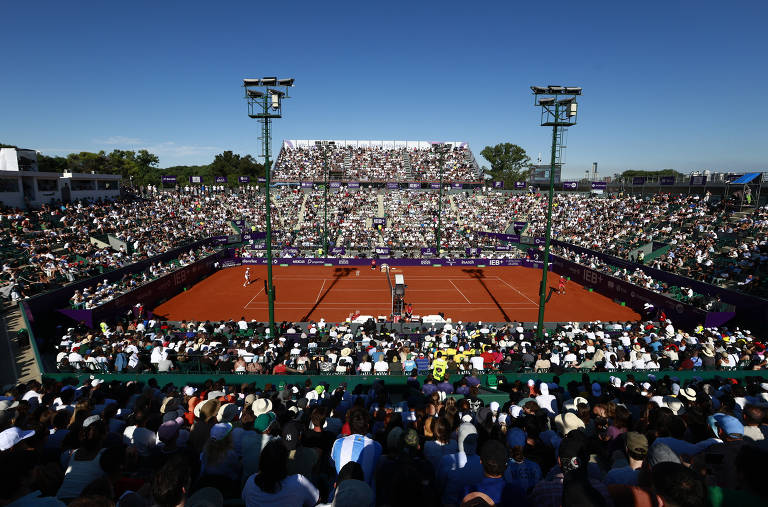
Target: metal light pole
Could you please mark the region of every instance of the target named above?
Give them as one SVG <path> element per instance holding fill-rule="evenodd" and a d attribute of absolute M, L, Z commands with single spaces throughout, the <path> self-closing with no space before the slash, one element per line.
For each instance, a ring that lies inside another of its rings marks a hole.
<path fill-rule="evenodd" d="M 536 105 L 541 107 L 541 126 L 552 126 L 553 130 L 552 137 L 551 164 L 549 172 L 549 188 L 544 256 L 539 294 L 539 306 L 537 332 L 537 337 L 542 340 L 544 336 L 544 318 L 546 297 L 552 222 L 552 213 L 555 179 L 555 171 L 558 166 L 562 169 L 563 136 L 568 127 L 576 124 L 577 108 L 576 96 L 581 95 L 582 89 L 578 87 L 569 87 L 555 86 L 543 87 L 531 86 L 533 92 Z"/>
<path fill-rule="evenodd" d="M 440 182 L 438 210 L 438 223 L 436 233 L 436 254 L 440 259 L 441 255 L 441 244 L 442 222 L 443 185 L 444 155 L 450 147 L 447 143 L 433 143 L 432 146 L 433 150 L 438 153 Z"/>
<path fill-rule="evenodd" d="M 266 203 L 266 218 L 267 283 L 266 289 L 268 304 L 270 336 L 274 339 L 277 330 L 274 317 L 274 301 L 275 289 L 272 282 L 271 205 L 270 197 L 271 175 L 270 152 L 271 148 L 270 125 L 273 118 L 281 118 L 281 107 L 283 98 L 287 97 L 287 88 L 293 86 L 294 79 L 279 79 L 275 77 L 266 77 L 259 79 L 243 79 L 243 85 L 248 105 L 248 116 L 259 120 L 262 124 L 262 154 L 264 158 L 266 185 L 265 199 Z M 283 87 L 285 91 L 278 89 Z"/>

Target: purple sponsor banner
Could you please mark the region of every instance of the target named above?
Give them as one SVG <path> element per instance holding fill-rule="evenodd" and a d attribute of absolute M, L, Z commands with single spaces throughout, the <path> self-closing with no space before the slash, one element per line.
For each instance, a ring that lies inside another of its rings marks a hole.
<path fill-rule="evenodd" d="M 257 182 L 260 183 L 266 183 L 266 178 L 264 177 L 258 177 Z"/>
<path fill-rule="evenodd" d="M 375 253 L 379 255 L 389 255 L 390 253 L 390 248 L 388 247 L 376 247 L 375 249 Z"/>
<path fill-rule="evenodd" d="M 452 183 L 451 186 L 452 189 L 461 189 L 463 188 L 463 184 L 461 183 Z"/>
<path fill-rule="evenodd" d="M 246 184 L 250 182 L 250 177 L 248 176 L 239 176 L 238 178 L 238 182 L 242 184 Z"/>
<path fill-rule="evenodd" d="M 373 218 L 372 220 L 372 224 L 375 229 L 377 227 L 375 226 L 381 225 L 383 228 L 386 224 L 386 218 Z"/>
<path fill-rule="evenodd" d="M 421 184 L 417 182 L 409 182 L 408 184 L 408 188 L 411 189 L 419 189 L 421 188 Z"/>
<path fill-rule="evenodd" d="M 220 183 L 227 183 L 227 177 L 225 176 L 216 176 L 215 179 L 215 183 L 219 184 Z"/>
<path fill-rule="evenodd" d="M 692 175 L 690 178 L 690 185 L 693 186 L 702 186 L 706 185 L 707 180 L 707 176 L 705 175 Z"/>
<path fill-rule="evenodd" d="M 397 189 L 399 188 L 398 183 L 394 182 L 387 182 L 386 187 L 388 189 Z"/>
<path fill-rule="evenodd" d="M 341 255 L 341 256 L 345 255 L 346 251 L 345 247 L 332 247 L 329 253 L 332 255 Z"/>
<path fill-rule="evenodd" d="M 535 236 L 533 245 L 545 245 L 546 241 L 546 238 L 544 237 L 536 237 Z"/>
<path fill-rule="evenodd" d="M 673 176 L 661 176 L 659 180 L 659 184 L 662 185 L 668 186 L 670 185 L 674 185 L 675 181 L 675 177 Z"/>
<path fill-rule="evenodd" d="M 531 261 L 524 259 L 484 259 L 480 258 L 466 259 L 452 259 L 430 258 L 419 259 L 407 258 L 387 259 L 387 263 L 391 266 L 430 266 L 434 265 L 451 266 L 521 266 L 541 269 L 544 264 L 540 261 Z M 359 266 L 370 266 L 370 259 L 342 258 L 317 259 L 295 258 L 273 258 L 273 265 L 285 264 L 290 265 L 320 265 L 325 264 Z M 240 262 L 244 265 L 266 265 L 266 258 L 243 258 Z"/>
<path fill-rule="evenodd" d="M 502 181 L 494 181 L 493 184 L 493 188 L 498 189 L 503 189 L 504 187 L 504 182 Z"/>
<path fill-rule="evenodd" d="M 645 184 L 646 178 L 641 176 L 639 177 L 633 177 L 632 181 L 632 185 L 635 186 L 641 186 Z"/>
<path fill-rule="evenodd" d="M 340 188 L 341 186 L 341 182 L 335 181 L 331 182 L 330 183 L 330 188 Z"/>
<path fill-rule="evenodd" d="M 521 229 L 521 230 L 525 228 L 527 224 L 527 222 L 517 221 L 516 220 L 513 224 L 514 229 L 517 230 L 517 229 Z"/>
<path fill-rule="evenodd" d="M 510 245 L 499 245 L 495 246 L 495 251 L 510 251 L 514 248 Z"/>
<path fill-rule="evenodd" d="M 514 185 L 515 189 L 523 189 L 527 188 L 527 182 L 523 181 L 516 181 Z"/>
<path fill-rule="evenodd" d="M 177 177 L 173 175 L 165 175 L 161 176 L 161 182 L 164 184 L 168 183 L 169 184 L 175 184 L 177 181 Z"/>
<path fill-rule="evenodd" d="M 295 248 L 283 248 L 280 255 L 283 257 L 295 257 L 299 255 L 299 249 Z"/>
<path fill-rule="evenodd" d="M 470 256 L 475 256 L 480 255 L 481 251 L 481 248 L 472 247 L 470 248 L 465 248 L 465 255 Z"/>
<path fill-rule="evenodd" d="M 421 255 L 430 255 L 434 256 L 437 254 L 436 249 L 437 248 L 432 247 L 428 247 L 426 248 L 421 248 Z"/>
<path fill-rule="evenodd" d="M 353 189 L 353 188 L 358 189 L 360 188 L 360 183 L 358 182 L 354 182 L 350 181 L 348 184 L 348 188 Z"/>
<path fill-rule="evenodd" d="M 309 181 L 311 182 L 302 181 L 301 184 L 301 188 L 313 188 L 313 182 Z"/>
<path fill-rule="evenodd" d="M 202 177 L 200 176 L 190 176 L 189 178 L 189 182 L 193 184 L 201 184 L 202 182 Z"/>
<path fill-rule="evenodd" d="M 262 231 L 253 231 L 255 232 L 243 233 L 242 232 L 241 237 L 242 241 L 259 240 L 263 240 L 266 236 L 266 232 Z M 273 234 L 275 234 L 279 231 L 273 231 Z"/>
<path fill-rule="evenodd" d="M 595 182 L 591 182 L 591 189 L 595 190 L 599 189 L 600 190 L 604 190 L 608 187 L 606 182 L 601 182 L 597 181 Z"/>
<path fill-rule="evenodd" d="M 430 188 L 433 189 L 440 189 L 440 183 L 430 183 Z"/>
<path fill-rule="evenodd" d="M 563 189 L 568 190 L 576 190 L 578 187 L 578 182 L 572 181 L 565 181 L 567 182 L 563 182 Z"/>
<path fill-rule="evenodd" d="M 237 219 L 232 221 L 234 225 L 240 228 L 245 227 L 245 220 L 241 219 Z"/>

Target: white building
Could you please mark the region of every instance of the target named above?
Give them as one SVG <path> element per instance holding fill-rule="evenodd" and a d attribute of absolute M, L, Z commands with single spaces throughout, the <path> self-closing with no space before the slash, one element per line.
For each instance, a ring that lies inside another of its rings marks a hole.
<path fill-rule="evenodd" d="M 7 206 L 19 208 L 36 207 L 56 201 L 69 202 L 82 199 L 94 200 L 101 199 L 114 199 L 120 196 L 121 175 L 97 174 L 43 172 L 38 170 L 37 151 L 11 148 L 0 148 L 0 203 Z"/>

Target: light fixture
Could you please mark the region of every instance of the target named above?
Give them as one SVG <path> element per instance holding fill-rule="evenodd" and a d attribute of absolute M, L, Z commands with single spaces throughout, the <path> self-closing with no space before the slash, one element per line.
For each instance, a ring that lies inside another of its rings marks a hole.
<path fill-rule="evenodd" d="M 548 88 L 548 93 L 555 94 L 559 94 L 564 92 L 564 87 L 560 86 L 551 86 L 551 84 Z"/>
<path fill-rule="evenodd" d="M 545 94 L 547 91 L 548 90 L 544 87 L 535 86 L 531 86 L 531 88 L 535 95 L 536 94 Z"/>
<path fill-rule="evenodd" d="M 275 77 L 265 77 L 261 79 L 261 85 L 266 86 L 273 86 L 277 85 L 277 78 Z"/>
<path fill-rule="evenodd" d="M 256 90 L 246 89 L 246 92 L 249 98 L 260 98 L 264 96 L 263 92 Z"/>
<path fill-rule="evenodd" d="M 281 86 L 292 87 L 294 82 L 294 78 L 291 78 L 287 79 L 279 79 L 278 81 L 278 85 Z"/>
<path fill-rule="evenodd" d="M 555 99 L 551 97 L 545 97 L 547 98 L 543 98 L 539 99 L 538 105 L 543 106 L 553 105 L 555 103 Z"/>
<path fill-rule="evenodd" d="M 581 87 L 565 87 L 565 93 L 568 94 L 577 95 L 581 95 L 582 89 Z"/>

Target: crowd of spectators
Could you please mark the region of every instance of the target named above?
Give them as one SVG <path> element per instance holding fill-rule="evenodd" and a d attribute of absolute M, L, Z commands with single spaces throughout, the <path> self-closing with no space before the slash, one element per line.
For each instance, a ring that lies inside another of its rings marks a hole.
<path fill-rule="evenodd" d="M 219 505 L 344 506 L 460 506 L 625 506 L 674 505 L 687 506 L 764 505 L 768 500 L 763 468 L 768 456 L 768 384 L 764 377 L 699 376 L 682 378 L 643 371 L 599 381 L 586 373 L 563 382 L 557 374 L 548 381 L 532 377 L 511 381 L 498 377 L 500 397 L 488 398 L 473 374 L 448 374 L 436 352 L 428 378 L 411 376 L 401 388 L 382 381 L 351 386 L 343 382 L 337 387 L 302 376 L 283 376 L 281 381 L 238 383 L 210 380 L 198 385 L 176 385 L 148 377 L 128 382 L 106 382 L 94 376 L 71 382 L 37 381 L 4 388 L 0 405 L 0 457 L 3 486 L 0 491 L 4 505 L 140 506 Z M 555 335 L 574 333 L 573 348 L 602 350 L 609 327 L 592 324 Z M 714 347 L 739 343 L 709 329 L 693 341 L 673 335 L 663 341 L 677 344 L 679 360 L 712 338 Z M 555 340 L 529 346 L 533 352 L 547 348 L 560 351 Z M 365 354 L 383 353 L 378 342 L 370 342 Z M 629 329 L 629 341 L 636 341 L 636 331 Z M 536 360 L 553 367 L 551 358 Z M 623 348 L 622 338 L 610 343 Z"/>
<path fill-rule="evenodd" d="M 434 150 L 422 148 L 387 148 L 380 146 L 359 147 L 335 145 L 283 148 L 277 160 L 273 176 L 276 181 L 325 181 L 324 171 L 327 166 L 331 174 L 340 175 L 344 181 L 377 182 L 434 181 L 440 180 L 441 164 L 440 156 Z M 442 179 L 447 182 L 475 182 L 480 180 L 470 161 L 470 148 L 457 146 L 452 148 L 442 156 Z"/>

